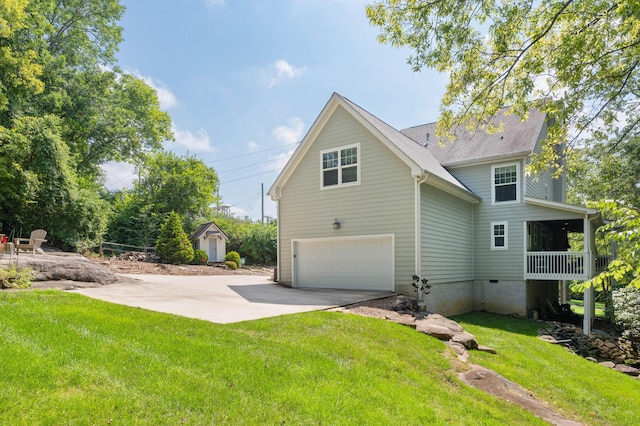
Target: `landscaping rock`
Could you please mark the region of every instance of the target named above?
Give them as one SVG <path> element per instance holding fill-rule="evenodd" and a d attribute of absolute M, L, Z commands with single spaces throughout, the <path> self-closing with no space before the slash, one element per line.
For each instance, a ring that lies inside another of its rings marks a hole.
<path fill-rule="evenodd" d="M 36 276 L 34 281 L 56 281 L 60 280 L 65 281 L 92 282 L 103 284 L 111 284 L 118 281 L 118 277 L 110 270 L 102 266 L 91 262 L 84 257 L 77 255 L 35 255 L 20 254 L 18 261 L 19 267 L 28 267 L 32 268 Z"/>
<path fill-rule="evenodd" d="M 497 354 L 497 351 L 487 346 L 482 345 L 478 345 L 478 346 L 476 349 L 476 350 L 493 354 Z"/>
<path fill-rule="evenodd" d="M 429 321 L 427 319 L 415 320 L 416 330 L 418 331 L 439 339 L 444 341 L 451 340 L 456 332 L 452 330 L 444 325 Z"/>
<path fill-rule="evenodd" d="M 635 368 L 624 364 L 616 364 L 614 368 L 615 370 L 631 376 L 637 377 L 640 376 L 640 369 Z"/>
<path fill-rule="evenodd" d="M 448 341 L 444 343 L 452 349 L 456 354 L 459 360 L 464 361 L 462 362 L 467 362 L 469 357 L 469 354 L 466 348 L 461 344 L 456 342 L 450 341 Z"/>
<path fill-rule="evenodd" d="M 448 328 L 454 332 L 464 332 L 463 328 L 456 322 L 445 317 L 439 314 L 428 314 L 425 319 L 430 322 L 442 325 Z"/>
<path fill-rule="evenodd" d="M 464 331 L 459 333 L 454 334 L 454 336 L 450 339 L 454 342 L 463 344 L 467 349 L 475 349 L 478 347 L 478 343 L 473 335 Z"/>
<path fill-rule="evenodd" d="M 603 361 L 605 362 L 600 362 L 599 365 L 602 365 L 603 367 L 612 368 L 613 368 L 617 365 L 614 362 L 610 361 Z"/>
<path fill-rule="evenodd" d="M 416 328 L 416 320 L 414 316 L 408 315 L 405 314 L 393 320 L 395 322 L 399 324 L 409 326 L 409 327 Z"/>
<path fill-rule="evenodd" d="M 596 358 L 592 357 L 586 357 L 585 359 L 592 362 L 596 363 L 598 362 Z"/>

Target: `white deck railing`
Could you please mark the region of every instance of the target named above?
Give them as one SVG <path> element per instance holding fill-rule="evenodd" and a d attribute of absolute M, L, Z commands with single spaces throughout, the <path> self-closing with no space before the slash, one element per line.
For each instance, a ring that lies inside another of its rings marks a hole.
<path fill-rule="evenodd" d="M 584 266 L 587 253 L 583 252 L 527 252 L 525 276 L 526 279 L 557 280 L 586 280 Z"/>
<path fill-rule="evenodd" d="M 564 252 L 527 252 L 526 256 L 525 275 L 525 279 L 556 280 L 585 280 L 589 279 L 584 266 L 588 257 L 588 253 L 584 252 Z M 595 273 L 602 272 L 608 265 L 612 256 L 599 255 L 595 257 Z"/>

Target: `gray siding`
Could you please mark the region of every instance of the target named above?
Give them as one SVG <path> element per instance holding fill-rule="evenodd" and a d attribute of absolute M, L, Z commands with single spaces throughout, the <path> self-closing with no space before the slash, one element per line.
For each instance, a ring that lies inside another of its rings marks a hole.
<path fill-rule="evenodd" d="M 526 196 L 546 200 L 565 203 L 565 177 L 563 172 L 557 179 L 553 177 L 551 172 L 546 171 L 536 176 L 530 175 L 526 176 Z M 541 145 L 542 139 L 546 137 L 548 129 L 546 121 L 542 127 L 535 146 L 533 152 L 537 153 L 541 151 Z M 559 158 L 563 158 L 562 147 L 557 148 Z"/>
<path fill-rule="evenodd" d="M 472 204 L 446 193 L 427 184 L 422 184 L 421 189 L 421 261 L 422 275 L 430 280 L 432 284 L 450 283 L 473 280 L 473 253 Z"/>
<path fill-rule="evenodd" d="M 408 166 L 389 150 L 373 135 L 342 108 L 338 107 L 322 128 L 310 147 L 282 188 L 279 206 L 280 247 L 279 272 L 280 282 L 292 284 L 291 239 L 340 237 L 349 236 L 387 234 L 394 234 L 395 277 L 396 285 L 410 284 L 411 276 L 415 273 L 414 182 Z M 321 190 L 320 151 L 360 142 L 361 184 L 353 186 Z M 337 218 L 341 224 L 340 230 L 333 230 L 332 223 Z"/>
<path fill-rule="evenodd" d="M 474 206 L 473 213 L 473 235 L 474 247 L 473 251 L 474 279 L 483 281 L 496 280 L 505 280 L 512 281 L 524 279 L 524 255 L 526 247 L 525 225 L 527 221 L 536 221 L 581 218 L 580 214 L 531 205 L 523 202 L 523 189 L 521 184 L 521 203 L 497 204 L 491 205 L 491 164 L 455 168 L 450 170 L 457 178 L 482 198 L 482 202 Z M 491 222 L 507 222 L 508 226 L 507 244 L 508 250 L 491 250 L 492 233 Z M 524 168 L 520 161 L 520 183 L 524 178 Z"/>

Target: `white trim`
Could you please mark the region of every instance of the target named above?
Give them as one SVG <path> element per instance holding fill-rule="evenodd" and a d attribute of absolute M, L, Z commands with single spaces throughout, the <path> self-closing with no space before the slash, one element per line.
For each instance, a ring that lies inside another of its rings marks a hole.
<path fill-rule="evenodd" d="M 490 230 L 491 242 L 491 250 L 508 250 L 508 221 L 497 221 L 495 222 L 491 222 Z M 504 226 L 504 246 L 495 246 L 495 240 L 496 237 L 495 232 L 495 226 L 502 225 Z"/>
<path fill-rule="evenodd" d="M 520 162 L 514 162 L 508 163 L 495 164 L 491 166 L 491 175 L 490 179 L 491 191 L 491 205 L 504 205 L 511 204 L 520 203 L 521 198 L 520 194 L 522 187 L 522 177 L 520 171 Z M 495 169 L 505 167 L 509 167 L 514 165 L 516 169 L 516 200 L 500 201 L 495 201 Z"/>
<path fill-rule="evenodd" d="M 584 207 L 567 204 L 554 201 L 535 198 L 529 197 L 525 197 L 524 202 L 530 204 L 537 205 L 554 209 L 577 213 L 583 214 L 594 215 L 599 215 L 599 211 L 596 209 L 592 209 Z"/>
<path fill-rule="evenodd" d="M 345 145 L 333 148 L 321 150 L 319 153 L 320 161 L 320 189 L 323 190 L 359 185 L 361 181 L 361 161 L 362 157 L 361 144 L 356 142 L 355 144 Z M 356 164 L 355 165 L 357 174 L 356 181 L 352 182 L 342 183 L 342 173 L 341 175 L 342 166 L 340 163 L 342 150 L 350 149 L 351 148 L 356 148 L 357 152 Z M 338 151 L 338 165 L 337 169 L 338 175 L 338 183 L 334 185 L 324 186 L 324 179 L 323 156 L 326 153 L 335 152 Z"/>

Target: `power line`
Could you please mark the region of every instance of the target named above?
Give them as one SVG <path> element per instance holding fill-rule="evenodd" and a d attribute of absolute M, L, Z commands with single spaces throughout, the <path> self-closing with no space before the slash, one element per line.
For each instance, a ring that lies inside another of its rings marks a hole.
<path fill-rule="evenodd" d="M 268 171 L 252 175 L 239 178 L 225 181 L 224 182 L 220 182 L 220 185 L 239 181 L 244 180 L 263 175 L 276 172 L 277 171 L 270 171 L 272 170 Z"/>
<path fill-rule="evenodd" d="M 206 164 L 210 164 L 216 162 L 223 161 L 240 158 L 265 152 L 280 149 L 284 147 L 300 144 L 300 141 L 297 142 L 289 144 L 281 145 L 277 147 L 269 148 L 262 150 L 230 157 L 219 159 L 213 160 L 209 162 L 205 163 Z"/>

